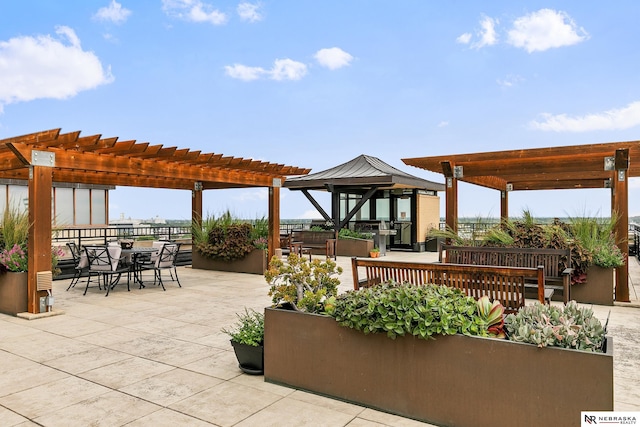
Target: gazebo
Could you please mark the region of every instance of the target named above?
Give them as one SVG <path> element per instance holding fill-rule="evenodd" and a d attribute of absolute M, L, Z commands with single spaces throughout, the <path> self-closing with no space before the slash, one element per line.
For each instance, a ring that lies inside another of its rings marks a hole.
<path fill-rule="evenodd" d="M 619 219 L 616 227 L 616 239 L 622 253 L 628 253 L 628 177 L 640 177 L 640 163 L 632 163 L 629 159 L 640 158 L 640 141 L 630 141 L 597 144 L 462 154 L 402 159 L 405 164 L 442 174 L 445 178 L 446 212 L 446 224 L 457 231 L 458 205 L 458 181 L 470 183 L 499 191 L 501 204 L 501 218 L 508 218 L 508 196 L 511 191 L 595 188 L 605 188 L 611 190 L 611 207 L 612 215 L 617 215 Z M 617 270 L 615 300 L 629 302 L 628 273 L 628 264 Z"/>
<path fill-rule="evenodd" d="M 287 176 L 308 174 L 310 169 L 222 155 L 160 145 L 152 145 L 147 142 L 139 143 L 134 140 L 118 141 L 117 137 L 104 138 L 100 135 L 80 137 L 80 131 L 61 134 L 60 128 L 0 140 L 0 178 L 28 181 L 28 210 L 30 226 L 28 240 L 28 311 L 36 314 L 39 310 L 39 297 L 46 296 L 51 287 L 52 182 L 58 182 L 190 190 L 192 194 L 192 221 L 199 224 L 202 219 L 203 190 L 230 188 L 265 187 L 269 189 L 268 205 L 269 237 L 268 256 L 272 257 L 279 242 L 280 202 L 280 188 Z"/>
<path fill-rule="evenodd" d="M 416 251 L 424 250 L 424 239 L 429 228 L 438 227 L 440 218 L 438 191 L 444 191 L 444 185 L 417 177 L 396 168 L 375 157 L 363 154 L 349 161 L 326 170 L 302 176 L 289 178 L 283 185 L 290 190 L 301 191 L 317 210 L 327 224 L 331 224 L 336 233 L 351 222 L 372 227 L 378 233 L 385 233 L 377 228 L 382 220 L 389 221 L 398 233 L 399 246 Z M 310 193 L 311 190 L 331 193 L 331 214 L 327 213 Z"/>

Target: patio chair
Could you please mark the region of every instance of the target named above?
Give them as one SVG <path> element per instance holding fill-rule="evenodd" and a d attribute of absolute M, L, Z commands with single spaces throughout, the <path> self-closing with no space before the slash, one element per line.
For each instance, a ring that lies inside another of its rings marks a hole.
<path fill-rule="evenodd" d="M 86 257 L 83 259 L 81 250 L 79 246 L 74 242 L 69 242 L 65 245 L 67 245 L 73 258 L 74 264 L 74 275 L 67 289 L 67 291 L 78 283 L 80 278 L 84 275 L 88 273 L 88 263 Z"/>
<path fill-rule="evenodd" d="M 177 282 L 180 288 L 181 286 L 178 276 L 176 266 L 176 262 L 179 249 L 179 244 L 173 243 L 165 243 L 156 258 L 153 264 L 143 264 L 142 268 L 146 270 L 154 270 L 154 284 L 159 283 L 166 292 L 161 273 L 164 270 L 169 270 L 171 275 L 172 280 Z"/>
<path fill-rule="evenodd" d="M 102 279 L 106 289 L 106 296 L 108 296 L 110 291 L 118 282 L 123 273 L 127 273 L 127 290 L 130 291 L 129 283 L 130 279 L 131 269 L 129 265 L 123 262 L 125 259 L 120 257 L 122 249 L 119 245 L 117 246 L 86 246 L 84 247 L 89 265 L 88 272 L 89 274 L 84 294 L 86 295 L 92 276 L 98 276 L 98 280 Z"/>

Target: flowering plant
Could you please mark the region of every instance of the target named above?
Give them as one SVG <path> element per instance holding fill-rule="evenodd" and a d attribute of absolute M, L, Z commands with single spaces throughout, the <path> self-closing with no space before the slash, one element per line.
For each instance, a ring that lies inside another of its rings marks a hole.
<path fill-rule="evenodd" d="M 258 249 L 263 249 L 263 250 L 268 248 L 268 242 L 267 238 L 263 237 L 259 237 L 259 238 L 254 240 L 253 243 L 254 246 Z"/>
<path fill-rule="evenodd" d="M 27 272 L 28 260 L 27 251 L 17 244 L 14 244 L 11 249 L 3 249 L 0 253 L 0 263 L 2 270 L 6 271 L 17 272 Z"/>

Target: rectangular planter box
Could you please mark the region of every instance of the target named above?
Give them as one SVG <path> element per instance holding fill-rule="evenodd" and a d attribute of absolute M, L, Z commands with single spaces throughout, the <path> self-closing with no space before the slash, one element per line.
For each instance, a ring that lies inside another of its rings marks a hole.
<path fill-rule="evenodd" d="M 24 272 L 8 272 L 4 273 L 0 273 L 0 313 L 15 315 L 18 313 L 27 312 L 28 300 L 28 287 L 27 283 L 28 279 L 28 273 Z"/>
<path fill-rule="evenodd" d="M 556 348 L 539 348 L 533 345 L 494 339 L 462 336 L 439 336 L 434 340 L 423 340 L 412 337 L 399 337 L 393 340 L 382 334 L 366 335 L 358 331 L 342 327 L 331 317 L 267 308 L 265 312 L 265 338 L 264 357 L 266 381 L 309 391 L 407 417 L 445 426 L 465 426 L 476 427 L 502 425 L 525 426 L 580 426 L 580 411 L 613 411 L 613 344 L 609 337 L 606 353 L 592 353 Z"/>
<path fill-rule="evenodd" d="M 570 293 L 571 299 L 581 303 L 586 303 L 602 305 L 613 305 L 614 297 L 614 287 L 615 268 L 605 268 L 594 266 L 590 266 L 587 271 L 587 279 L 585 283 L 572 285 Z"/>
<path fill-rule="evenodd" d="M 368 257 L 370 250 L 374 248 L 374 241 L 366 239 L 358 239 L 352 238 L 344 239 L 337 239 L 337 255 L 341 256 L 356 257 Z"/>
<path fill-rule="evenodd" d="M 232 272 L 255 274 L 264 274 L 267 268 L 267 252 L 263 250 L 257 249 L 248 254 L 245 258 L 239 260 L 229 261 L 208 258 L 203 256 L 195 249 L 192 254 L 192 268 Z"/>

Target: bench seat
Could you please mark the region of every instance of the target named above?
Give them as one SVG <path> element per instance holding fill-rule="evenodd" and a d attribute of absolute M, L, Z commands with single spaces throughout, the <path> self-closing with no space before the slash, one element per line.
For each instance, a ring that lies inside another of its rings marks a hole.
<path fill-rule="evenodd" d="M 564 268 L 564 265 L 571 265 L 571 249 L 490 247 L 482 246 L 461 246 L 441 244 L 439 250 L 439 260 L 444 263 L 474 265 L 488 265 L 508 267 L 522 267 L 533 268 L 543 265 L 545 273 L 545 294 L 549 301 L 555 293 L 561 293 L 565 305 L 570 299 L 571 274 L 574 271 L 570 268 Z M 536 288 L 536 283 L 527 283 L 527 288 Z"/>
<path fill-rule="evenodd" d="M 531 268 L 527 267 L 509 267 L 432 263 L 401 262 L 361 259 L 354 257 L 352 261 L 352 269 L 354 289 L 370 286 L 390 280 L 400 283 L 410 283 L 416 285 L 432 284 L 443 285 L 460 289 L 467 295 L 477 299 L 484 295 L 501 302 L 507 313 L 515 312 L 525 305 L 525 286 L 527 282 L 535 281 L 537 288 L 537 298 L 541 303 L 545 303 L 545 284 L 544 267 Z M 364 277 L 360 277 L 360 271 L 364 271 Z"/>

